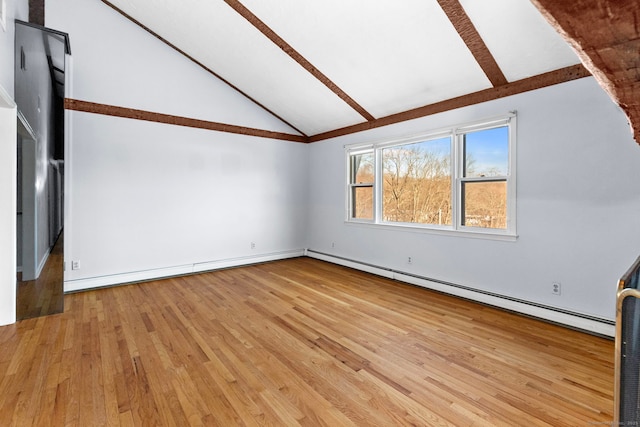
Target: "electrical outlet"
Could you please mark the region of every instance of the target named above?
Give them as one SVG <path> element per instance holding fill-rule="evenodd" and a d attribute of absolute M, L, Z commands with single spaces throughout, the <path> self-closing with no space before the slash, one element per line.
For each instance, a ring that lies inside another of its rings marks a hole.
<path fill-rule="evenodd" d="M 408 257 L 407 262 L 408 264 L 412 264 L 412 257 Z"/>
<path fill-rule="evenodd" d="M 78 260 L 74 260 L 73 262 L 72 260 L 71 266 L 72 270 L 79 270 L 80 268 L 80 261 Z"/>
<path fill-rule="evenodd" d="M 553 282 L 552 285 L 552 294 L 559 296 L 561 295 L 561 283 L 559 282 Z"/>
<path fill-rule="evenodd" d="M 255 242 L 251 242 L 250 247 L 252 248 L 250 249 L 255 249 L 256 245 Z"/>

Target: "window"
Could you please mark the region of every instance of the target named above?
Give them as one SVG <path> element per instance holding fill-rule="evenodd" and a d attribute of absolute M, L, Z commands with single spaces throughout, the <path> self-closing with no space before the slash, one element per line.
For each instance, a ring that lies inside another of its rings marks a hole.
<path fill-rule="evenodd" d="M 348 221 L 353 222 L 392 226 L 416 227 L 435 230 L 470 232 L 492 234 L 515 235 L 515 113 L 505 117 L 477 124 L 454 127 L 439 132 L 397 141 L 346 147 L 348 163 Z"/>
<path fill-rule="evenodd" d="M 382 219 L 386 222 L 393 222 L 427 224 L 451 224 L 451 137 L 446 137 L 387 147 L 382 149 L 382 165 L 383 169 L 382 180 Z"/>
<path fill-rule="evenodd" d="M 462 158 L 463 166 L 460 181 L 461 211 L 461 226 L 478 227 L 496 229 L 507 229 L 507 188 L 509 165 L 509 127 L 504 125 L 498 127 L 467 132 L 460 134 L 463 154 Z"/>
<path fill-rule="evenodd" d="M 349 185 L 350 189 L 350 217 L 355 219 L 374 220 L 374 154 L 372 150 L 354 153 L 350 155 L 350 181 Z"/>

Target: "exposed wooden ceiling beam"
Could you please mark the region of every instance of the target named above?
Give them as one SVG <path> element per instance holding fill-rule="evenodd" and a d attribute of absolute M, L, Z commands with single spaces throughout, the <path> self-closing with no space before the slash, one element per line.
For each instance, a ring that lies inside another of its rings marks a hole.
<path fill-rule="evenodd" d="M 333 92 L 341 99 L 368 121 L 376 120 L 375 118 L 345 92 L 305 58 L 261 20 L 248 9 L 239 0 L 225 0 L 225 2 L 263 34 L 306 70 Z"/>
<path fill-rule="evenodd" d="M 73 99 L 65 99 L 65 108 L 69 110 L 168 124 L 231 133 L 274 139 L 303 143 L 320 141 L 402 122 L 450 110 L 493 100 L 589 76 L 591 75 L 582 64 L 557 70 L 540 75 L 506 84 L 502 86 L 488 89 L 388 116 L 368 122 L 342 128 L 309 137 L 202 120 L 110 105 L 96 103 Z"/>
<path fill-rule="evenodd" d="M 462 6 L 458 0 L 437 0 L 441 7 L 453 25 L 494 87 L 500 86 L 508 83 L 508 82 L 502 71 Z"/>
<path fill-rule="evenodd" d="M 67 98 L 65 98 L 64 108 L 68 110 L 139 120 L 215 131 L 267 138 L 281 140 L 304 143 L 308 142 L 307 137 L 291 134 L 228 124 L 197 119 L 154 112 L 97 103 Z"/>
<path fill-rule="evenodd" d="M 551 24 L 574 48 L 584 64 L 616 103 L 618 103 L 628 116 L 636 142 L 640 143 L 640 7 L 637 0 L 578 0 L 568 1 L 546 0 L 531 0 Z"/>
<path fill-rule="evenodd" d="M 45 0 L 29 0 L 29 23 L 36 24 L 41 26 L 45 26 Z"/>
<path fill-rule="evenodd" d="M 150 29 L 107 0 L 102 0 L 102 2 L 156 38 L 181 54 L 220 80 L 239 93 L 270 114 L 293 129 L 304 137 L 307 135 L 283 118 L 244 92 L 224 78 L 209 68 L 199 61 L 165 39 Z"/>
<path fill-rule="evenodd" d="M 589 76 L 590 74 L 581 63 L 579 64 L 532 77 L 516 81 L 500 86 L 465 95 L 414 109 L 380 118 L 373 121 L 350 126 L 319 134 L 309 137 L 309 142 L 315 142 L 402 122 L 488 101 L 505 97 Z"/>

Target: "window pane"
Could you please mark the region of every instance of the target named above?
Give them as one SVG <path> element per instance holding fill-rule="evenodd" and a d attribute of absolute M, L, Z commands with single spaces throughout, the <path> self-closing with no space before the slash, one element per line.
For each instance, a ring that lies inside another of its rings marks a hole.
<path fill-rule="evenodd" d="M 351 183 L 374 183 L 374 156 L 373 152 L 354 155 L 351 156 Z"/>
<path fill-rule="evenodd" d="M 447 137 L 438 139 L 392 147 L 383 149 L 383 221 L 450 225 L 452 220 L 451 209 L 451 168 L 450 164 L 451 148 L 451 139 Z"/>
<path fill-rule="evenodd" d="M 463 212 L 463 225 L 470 227 L 476 227 L 500 229 L 506 229 L 507 215 L 507 181 L 489 181 L 485 182 L 462 182 L 463 200 L 462 206 Z"/>
<path fill-rule="evenodd" d="M 499 128 L 487 129 L 468 133 L 464 135 L 464 177 L 479 177 L 506 176 L 508 173 L 508 161 L 509 137 L 508 126 L 498 127 Z"/>
<path fill-rule="evenodd" d="M 366 219 L 373 220 L 373 186 L 367 186 L 365 187 L 352 187 L 352 218 L 359 219 Z"/>

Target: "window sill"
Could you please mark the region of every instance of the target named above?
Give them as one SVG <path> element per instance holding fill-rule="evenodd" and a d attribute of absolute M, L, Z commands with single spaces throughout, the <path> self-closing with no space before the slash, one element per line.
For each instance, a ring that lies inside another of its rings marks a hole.
<path fill-rule="evenodd" d="M 379 223 L 360 221 L 349 221 L 347 220 L 343 222 L 349 226 L 389 230 L 412 233 L 421 233 L 448 236 L 466 238 L 516 242 L 518 234 L 512 234 L 505 231 L 497 231 L 486 229 L 470 230 L 472 229 L 455 230 L 448 228 L 441 228 L 417 226 L 402 224 L 393 224 Z"/>

